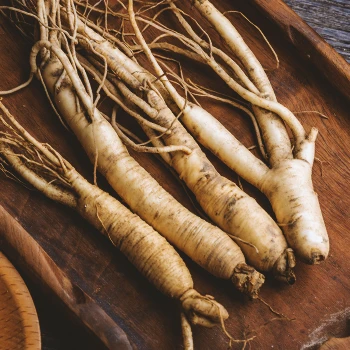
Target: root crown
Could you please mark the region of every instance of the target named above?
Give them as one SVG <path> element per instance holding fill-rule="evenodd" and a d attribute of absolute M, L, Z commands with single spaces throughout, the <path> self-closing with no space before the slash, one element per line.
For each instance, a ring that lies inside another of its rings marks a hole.
<path fill-rule="evenodd" d="M 296 277 L 293 270 L 296 264 L 294 253 L 292 249 L 291 248 L 287 248 L 281 255 L 279 258 L 276 262 L 273 268 L 273 274 L 276 279 L 281 281 L 286 282 L 291 285 L 295 283 L 296 279 Z"/>
<path fill-rule="evenodd" d="M 253 268 L 245 264 L 240 264 L 235 267 L 234 273 L 232 277 L 232 281 L 238 290 L 246 294 L 254 299 L 258 297 L 258 295 L 260 288 L 263 284 L 265 280 L 264 276 Z"/>
<path fill-rule="evenodd" d="M 213 297 L 209 296 L 203 296 L 201 295 L 193 289 L 186 291 L 181 298 L 182 307 L 188 319 L 194 325 L 198 324 L 210 328 L 216 325 L 222 325 L 224 320 L 228 319 L 228 313 L 222 305 L 215 301 Z"/>
<path fill-rule="evenodd" d="M 321 251 L 316 250 L 311 252 L 311 258 L 309 262 L 310 265 L 318 264 L 325 260 L 326 259 L 325 255 L 320 252 Z"/>

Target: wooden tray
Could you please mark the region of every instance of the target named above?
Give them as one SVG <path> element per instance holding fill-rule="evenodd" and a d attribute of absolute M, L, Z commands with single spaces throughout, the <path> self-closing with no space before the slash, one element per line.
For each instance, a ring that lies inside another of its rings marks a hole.
<path fill-rule="evenodd" d="M 40 328 L 37 313 L 32 299 L 27 287 L 18 272 L 4 254 L 0 252 L 0 329 L 0 348 L 4 350 L 41 350 L 41 345 Z"/>
<path fill-rule="evenodd" d="M 292 322 L 282 321 L 265 324 L 275 316 L 262 303 L 245 299 L 228 283 L 214 278 L 186 258 L 197 288 L 201 293 L 213 295 L 227 308 L 231 316 L 226 324 L 228 331 L 238 339 L 251 330 L 257 330 L 257 338 L 251 343 L 252 349 L 312 349 L 330 337 L 347 335 L 347 320 L 350 316 L 350 236 L 347 231 L 350 225 L 349 206 L 350 161 L 349 116 L 350 104 L 310 61 L 302 58 L 298 51 L 286 38 L 284 29 L 274 17 L 266 18 L 256 8 L 278 13 L 286 6 L 280 1 L 213 1 L 222 10 L 240 10 L 262 29 L 279 55 L 281 64 L 279 70 L 270 70 L 269 75 L 279 100 L 293 111 L 315 110 L 330 116 L 327 120 L 313 114 L 300 114 L 300 118 L 307 131 L 314 125 L 320 130 L 316 154 L 319 161 L 315 163 L 313 176 L 331 241 L 331 253 L 327 261 L 318 266 L 309 266 L 299 263 L 296 269 L 297 281 L 294 286 L 283 285 L 268 278 L 261 295 L 279 311 L 297 320 Z M 178 308 L 176 304 L 156 291 L 110 243 L 73 212 L 48 200 L 37 192 L 29 191 L 20 185 L 1 176 L 2 193 L 0 203 L 28 232 L 70 281 L 88 296 L 123 329 L 132 345 L 138 349 L 180 349 L 182 343 Z M 54 115 L 38 82 L 33 82 L 31 87 L 4 100 L 9 109 L 39 140 L 49 142 L 91 180 L 93 170 L 83 151 L 72 135 L 68 134 Z M 9 88 L 25 80 L 29 74 L 28 61 L 30 46 L 5 20 L 0 19 L 0 60 L 1 89 Z M 218 117 L 245 145 L 250 146 L 255 142 L 249 121 L 237 111 L 205 100 L 202 104 Z M 192 210 L 193 206 L 180 185 L 154 157 L 136 154 L 136 158 L 174 196 Z M 275 65 L 271 54 L 255 29 L 239 16 L 232 15 L 238 28 L 265 68 L 273 69 Z M 194 340 L 197 349 L 227 349 L 227 339 L 219 328 L 210 330 L 194 327 Z M 349 67 L 336 52 L 328 47 L 327 56 L 332 72 L 340 73 L 341 69 L 333 62 L 342 61 L 342 77 L 349 73 Z M 220 162 L 210 156 L 220 172 L 235 181 L 238 177 Z M 245 190 L 254 195 L 266 209 L 270 208 L 265 198 L 243 181 Z M 293 26 L 305 26 L 300 18 L 293 14 Z M 210 86 L 222 89 L 222 83 L 213 78 Z M 309 48 L 319 48 L 319 42 L 309 40 Z M 309 29 L 302 34 L 307 38 L 315 33 Z M 193 77 L 197 76 L 202 67 L 194 67 Z M 98 184 L 110 191 L 101 178 Z M 206 78 L 211 80 L 212 74 L 205 69 Z M 9 248 L 15 257 L 16 252 Z"/>

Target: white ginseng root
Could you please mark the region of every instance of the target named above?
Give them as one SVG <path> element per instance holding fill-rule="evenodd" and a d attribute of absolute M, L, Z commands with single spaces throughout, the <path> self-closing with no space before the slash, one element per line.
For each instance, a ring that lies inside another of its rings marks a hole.
<path fill-rule="evenodd" d="M 315 151 L 315 143 L 318 131 L 313 127 L 308 135 L 293 114 L 289 119 L 279 114 L 270 113 L 271 109 L 263 110 L 252 103 L 253 109 L 260 128 L 271 168 L 267 170 L 265 174 L 249 174 L 237 165 L 235 153 L 226 146 L 237 142 L 231 134 L 216 122 L 212 123 L 208 120 L 209 125 L 204 125 L 204 130 L 210 127 L 210 132 L 216 136 L 214 141 L 205 130 L 200 137 L 204 145 L 215 152 L 218 147 L 226 150 L 218 153 L 218 157 L 241 176 L 258 188 L 267 196 L 270 201 L 278 221 L 286 237 L 289 244 L 303 261 L 310 264 L 316 264 L 326 259 L 329 252 L 329 240 L 320 207 L 317 195 L 314 190 L 311 177 Z M 261 94 L 268 100 L 276 101 L 273 90 L 264 70 L 259 62 L 230 21 L 207 0 L 203 1 L 195 0 L 194 4 L 203 16 L 217 31 L 234 54 L 238 57 Z M 294 140 L 293 153 L 283 121 L 293 132 Z M 230 140 L 228 144 L 224 145 L 226 139 Z"/>
<path fill-rule="evenodd" d="M 291 111 L 277 102 L 270 83 L 262 67 L 233 25 L 208 1 L 195 0 L 193 4 L 201 14 L 222 37 L 228 46 L 244 67 L 250 80 L 258 88 L 259 94 L 242 81 L 235 80 L 235 74 L 230 75 L 230 66 L 222 66 L 225 62 L 221 54 L 221 63 L 215 60 L 215 55 L 219 53 L 212 42 L 208 43 L 201 39 L 194 31 L 179 9 L 172 2 L 169 7 L 174 13 L 185 30 L 188 36 L 169 29 L 160 23 L 137 15 L 136 19 L 159 30 L 165 35 L 181 40 L 181 43 L 186 45 L 186 56 L 208 65 L 226 84 L 251 105 L 260 130 L 270 168 L 257 158 L 247 149 L 213 116 L 202 108 L 188 102 L 178 94 L 163 73 L 156 69 L 157 74 L 160 78 L 156 85 L 168 105 L 173 111 L 182 110 L 181 120 L 196 139 L 225 163 L 240 176 L 262 191 L 270 200 L 278 222 L 290 246 L 302 261 L 311 264 L 316 264 L 327 258 L 329 251 L 329 240 L 317 196 L 313 188 L 311 177 L 317 132 L 313 127 L 308 134 Z M 181 54 L 174 45 L 164 45 L 163 41 L 158 46 L 151 43 L 154 47 Z M 135 62 L 129 60 L 124 66 L 132 73 L 140 70 Z M 285 124 L 291 129 L 295 142 L 291 147 Z M 143 70 L 143 76 L 134 74 L 140 81 L 146 77 Z M 204 33 L 202 39 L 206 38 L 208 34 Z M 155 69 L 156 64 L 154 59 L 152 63 Z M 159 89 L 160 81 L 164 86 Z M 210 49 L 211 54 L 204 51 Z M 178 106 L 174 110 L 174 103 Z"/>
<path fill-rule="evenodd" d="M 233 183 L 224 177 L 220 176 L 193 139 L 176 119 L 174 115 L 169 109 L 164 102 L 152 88 L 143 86 L 145 76 L 152 77 L 149 73 L 145 74 L 145 70 L 128 58 L 120 51 L 89 28 L 78 21 L 78 32 L 86 35 L 85 40 L 80 40 L 81 44 L 88 50 L 90 46 L 107 60 L 108 65 L 125 84 L 123 88 L 120 81 L 115 83 L 129 101 L 133 101 L 138 107 L 142 108 L 142 102 L 146 105 L 143 110 L 154 122 L 170 130 L 171 134 L 165 134 L 162 138 L 166 145 L 187 146 L 191 151 L 188 155 L 183 152 L 176 152 L 171 155 L 171 164 L 194 193 L 205 211 L 217 224 L 234 238 L 241 247 L 250 263 L 257 268 L 263 271 L 272 271 L 276 278 L 292 283 L 295 279 L 293 269 L 295 263 L 292 251 L 288 249 L 287 244 L 279 228 L 261 207 L 257 204 L 255 200 L 248 196 Z M 124 92 L 129 88 L 135 91 L 142 91 L 146 97 L 144 101 L 130 91 Z M 184 109 L 184 114 L 196 107 L 191 105 Z M 86 44 L 89 39 L 90 45 Z M 163 82 L 163 77 L 159 80 Z"/>
<path fill-rule="evenodd" d="M 75 210 L 92 225 L 105 235 L 152 284 L 161 292 L 179 302 L 183 312 L 182 316 L 192 324 L 207 327 L 218 325 L 223 327 L 223 321 L 229 317 L 225 308 L 211 297 L 200 295 L 193 287 L 193 283 L 190 273 L 181 258 L 171 245 L 156 231 L 109 194 L 91 184 L 76 171 L 72 166 L 47 144 L 41 144 L 20 126 L 0 101 L 0 109 L 7 117 L 7 122 L 1 116 L 2 126 L 6 125 L 6 132 L 0 132 L 0 154 L 16 173 L 20 175 L 30 184 L 49 198 L 55 201 L 68 206 Z M 184 344 L 192 343 L 192 335 L 188 330 L 184 335 Z M 239 342 L 230 338 L 231 341 Z"/>

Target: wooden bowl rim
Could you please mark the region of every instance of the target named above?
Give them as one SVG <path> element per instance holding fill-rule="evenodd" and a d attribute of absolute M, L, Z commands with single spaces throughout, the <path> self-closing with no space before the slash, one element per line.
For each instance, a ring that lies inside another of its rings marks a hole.
<path fill-rule="evenodd" d="M 30 350 L 41 349 L 41 338 L 39 322 L 37 312 L 33 300 L 27 287 L 21 276 L 12 264 L 2 252 L 0 252 L 0 278 L 6 287 L 7 291 L 6 296 L 10 293 L 13 301 L 18 308 L 15 312 L 20 315 L 22 322 L 21 330 L 24 334 L 25 344 L 23 350 Z"/>

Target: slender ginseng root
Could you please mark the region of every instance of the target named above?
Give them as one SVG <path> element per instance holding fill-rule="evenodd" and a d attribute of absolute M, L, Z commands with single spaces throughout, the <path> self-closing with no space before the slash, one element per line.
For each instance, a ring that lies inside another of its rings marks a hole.
<path fill-rule="evenodd" d="M 30 62 L 32 73 L 39 77 L 42 81 L 51 98 L 62 118 L 78 138 L 92 162 L 129 206 L 135 212 L 173 244 L 185 253 L 201 266 L 214 275 L 220 278 L 231 280 L 238 289 L 252 297 L 256 297 L 264 279 L 261 274 L 246 265 L 242 251 L 227 235 L 218 228 L 197 217 L 179 203 L 152 178 L 129 154 L 111 125 L 100 113 L 84 85 L 88 85 L 88 81 L 82 82 L 74 65 L 76 59 L 68 57 L 53 36 L 52 41 L 42 40 L 33 45 Z M 39 68 L 37 62 L 39 52 L 44 59 Z M 70 21 L 78 25 L 79 20 Z M 62 8 L 60 14 L 65 14 Z M 46 13 L 43 9 L 42 16 Z M 54 19 L 46 17 L 50 21 Z"/>
<path fill-rule="evenodd" d="M 228 318 L 228 314 L 224 307 L 208 296 L 203 296 L 193 289 L 193 282 L 190 274 L 183 261 L 171 245 L 151 227 L 107 193 L 87 181 L 64 159 L 54 150 L 50 146 L 41 144 L 20 126 L 0 101 L 0 109 L 7 115 L 8 123 L 1 117 L 2 124 L 7 126 L 6 132 L 1 132 L 0 141 L 0 153 L 7 163 L 29 183 L 49 198 L 73 208 L 91 224 L 108 237 L 111 241 L 148 280 L 159 290 L 166 295 L 179 301 L 186 318 L 194 325 L 198 324 L 207 327 L 212 327 L 216 325 L 223 325 L 223 321 Z M 191 333 L 187 332 L 184 340 L 185 344 L 192 342 Z"/>

